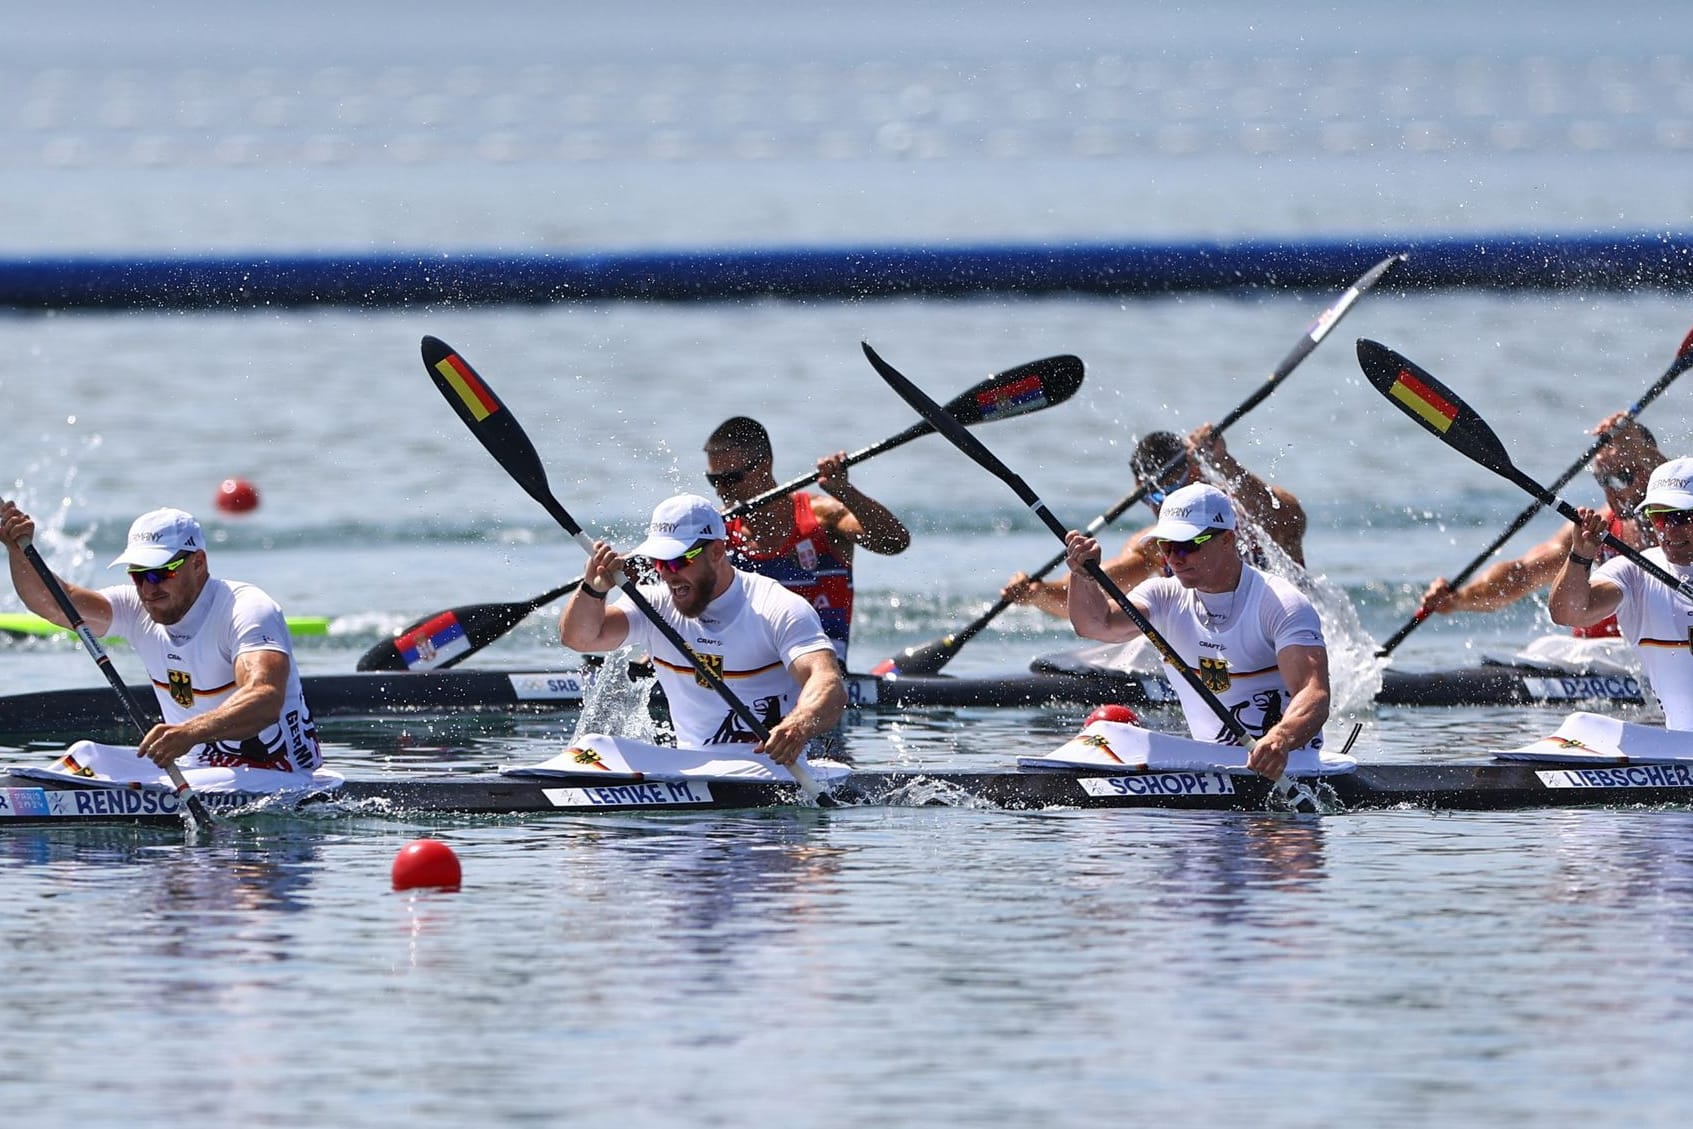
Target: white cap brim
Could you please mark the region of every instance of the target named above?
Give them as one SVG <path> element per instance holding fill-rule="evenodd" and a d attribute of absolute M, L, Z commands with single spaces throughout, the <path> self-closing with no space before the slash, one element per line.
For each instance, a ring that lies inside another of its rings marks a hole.
<path fill-rule="evenodd" d="M 1642 510 L 1660 509 L 1693 510 L 1693 493 L 1681 490 L 1660 488 L 1655 491 L 1649 491 L 1641 507 Z"/>
<path fill-rule="evenodd" d="M 672 560 L 678 558 L 692 547 L 694 541 L 681 541 L 674 537 L 665 535 L 654 535 L 647 538 L 632 550 L 632 555 L 646 557 L 653 560 Z"/>
<path fill-rule="evenodd" d="M 1188 541 L 1207 532 L 1221 532 L 1221 528 L 1210 525 L 1202 525 L 1180 520 L 1160 520 L 1151 532 L 1151 537 L 1156 540 L 1179 541 Z"/>
<path fill-rule="evenodd" d="M 123 566 L 143 568 L 157 568 L 167 563 L 178 554 L 178 550 L 156 545 L 134 545 L 129 547 L 109 564 L 108 568 Z"/>

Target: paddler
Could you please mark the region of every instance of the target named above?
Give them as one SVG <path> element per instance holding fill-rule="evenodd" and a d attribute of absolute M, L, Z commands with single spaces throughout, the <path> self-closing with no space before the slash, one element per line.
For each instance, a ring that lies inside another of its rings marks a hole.
<path fill-rule="evenodd" d="M 646 538 L 628 554 L 652 561 L 660 583 L 643 586 L 641 592 L 687 643 L 693 655 L 680 654 L 660 630 L 623 595 L 607 600 L 627 559 L 604 541 L 596 541 L 581 583 L 559 618 L 561 643 L 580 652 L 609 652 L 629 643 L 648 651 L 667 699 L 679 747 L 748 746 L 785 766 L 794 763 L 812 740 L 833 731 L 848 701 L 835 649 L 812 605 L 773 579 L 736 569 L 729 561 L 724 520 L 707 498 L 683 493 L 663 501 L 654 509 Z M 764 723 L 769 736 L 762 742 L 695 670 L 695 663 L 708 663 Z"/>
<path fill-rule="evenodd" d="M 242 788 L 269 791 L 309 778 L 322 762 L 316 730 L 304 696 L 284 613 L 264 591 L 252 584 L 215 578 L 209 572 L 205 535 L 195 517 L 179 509 L 159 508 L 134 519 L 124 549 L 108 567 L 126 566 L 129 583 L 95 590 L 59 580 L 93 635 L 122 635 L 136 652 L 154 686 L 163 719 L 143 736 L 138 747 L 78 742 L 61 763 L 72 772 L 121 780 L 142 780 L 152 776 L 143 759 L 160 768 L 174 762 L 182 769 L 232 769 Z M 28 610 L 66 628 L 67 619 L 21 549 L 35 536 L 35 521 L 9 500 L 0 505 L 0 538 L 6 543 L 14 589 Z"/>
<path fill-rule="evenodd" d="M 821 496 L 797 490 L 730 520 L 727 525 L 729 558 L 735 568 L 769 577 L 806 599 L 816 610 L 844 669 L 847 657 L 853 602 L 853 562 L 855 546 L 881 555 L 896 555 L 910 546 L 910 532 L 885 505 L 860 491 L 849 479 L 845 451 L 821 457 L 816 465 Z M 750 417 L 736 416 L 721 423 L 706 440 L 707 480 L 726 506 L 734 506 L 775 489 L 772 448 L 766 428 Z"/>
<path fill-rule="evenodd" d="M 1638 656 L 1648 682 L 1664 709 L 1667 729 L 1693 731 L 1693 601 L 1644 570 L 1634 560 L 1618 555 L 1600 563 L 1601 536 L 1612 528 L 1611 512 L 1579 507 L 1580 523 L 1570 525 L 1569 547 L 1549 591 L 1548 606 L 1554 623 L 1577 628 L 1588 627 L 1614 615 L 1621 634 Z M 1678 578 L 1693 579 L 1693 457 L 1664 461 L 1651 472 L 1640 509 L 1658 543 L 1641 554 Z"/>
<path fill-rule="evenodd" d="M 1164 499 L 1150 536 L 1172 575 L 1148 577 L 1127 594 L 1131 602 L 1256 741 L 1247 766 L 1270 779 L 1282 776 L 1291 753 L 1302 748 L 1319 749 L 1331 705 L 1328 654 L 1320 619 L 1310 600 L 1287 580 L 1254 567 L 1242 559 L 1234 504 L 1220 489 L 1197 482 L 1174 490 Z M 1139 627 L 1084 570 L 1102 556 L 1097 539 L 1073 530 L 1066 537 L 1066 560 L 1070 570 L 1067 611 L 1072 625 L 1083 638 L 1119 643 L 1141 636 Z M 1234 735 L 1186 678 L 1170 677 L 1195 740 L 1232 744 Z"/>
<path fill-rule="evenodd" d="M 1590 434 L 1611 434 L 1611 440 L 1600 448 L 1592 463 L 1593 475 L 1605 498 L 1603 513 L 1606 531 L 1638 550 L 1654 545 L 1652 528 L 1637 511 L 1645 495 L 1649 474 L 1667 460 L 1649 429 L 1621 411 L 1600 421 Z M 1497 562 L 1478 572 L 1470 581 L 1455 590 L 1444 576 L 1431 583 L 1422 598 L 1418 615 L 1499 610 L 1553 583 L 1570 553 L 1575 533 L 1574 523 L 1564 523 L 1557 533 L 1518 558 Z M 1579 663 L 1605 657 L 1601 648 L 1559 647 L 1530 648 L 1529 655 Z M 1620 635 L 1615 617 L 1603 617 L 1592 624 L 1575 628 L 1573 636 L 1583 639 L 1615 639 Z M 1596 561 L 1604 562 L 1616 554 L 1609 546 L 1599 546 Z"/>
<path fill-rule="evenodd" d="M 1171 431 L 1150 432 L 1138 444 L 1129 462 L 1138 487 L 1146 487 L 1145 501 L 1157 516 L 1166 497 L 1181 487 L 1214 479 L 1230 497 L 1245 521 L 1240 542 L 1251 558 L 1261 566 L 1268 564 L 1265 539 L 1296 565 L 1304 566 L 1303 541 L 1308 518 L 1296 495 L 1281 485 L 1271 485 L 1242 465 L 1230 452 L 1222 436 L 1208 422 L 1195 429 L 1185 440 Z M 1166 564 L 1157 551 L 1151 526 L 1131 534 L 1118 554 L 1102 566 L 1108 577 L 1125 591 L 1156 575 L 1164 574 Z M 1020 571 L 1012 576 L 1001 592 L 1004 600 L 1029 605 L 1056 616 L 1067 614 L 1068 577 L 1038 582 Z"/>

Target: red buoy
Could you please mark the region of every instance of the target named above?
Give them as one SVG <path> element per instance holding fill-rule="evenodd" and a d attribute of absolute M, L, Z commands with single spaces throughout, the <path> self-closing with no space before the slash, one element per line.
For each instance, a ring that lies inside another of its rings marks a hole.
<path fill-rule="evenodd" d="M 391 873 L 393 889 L 404 890 L 424 887 L 458 891 L 461 884 L 461 867 L 458 857 L 446 843 L 432 839 L 420 839 L 407 844 L 395 857 Z"/>
<path fill-rule="evenodd" d="M 1139 724 L 1138 715 L 1129 707 L 1119 704 L 1106 704 L 1095 708 L 1085 719 L 1084 726 L 1100 721 L 1104 721 L 1128 724 Z"/>
<path fill-rule="evenodd" d="M 223 512 L 236 513 L 244 513 L 256 509 L 259 503 L 259 496 L 255 486 L 248 480 L 236 477 L 224 479 L 218 489 L 216 499 L 217 508 Z"/>

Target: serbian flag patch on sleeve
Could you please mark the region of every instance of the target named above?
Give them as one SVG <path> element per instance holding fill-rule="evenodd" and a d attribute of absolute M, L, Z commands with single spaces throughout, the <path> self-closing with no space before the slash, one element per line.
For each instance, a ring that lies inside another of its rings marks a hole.
<path fill-rule="evenodd" d="M 1389 390 L 1389 395 L 1436 431 L 1443 434 L 1451 427 L 1460 411 L 1457 407 L 1406 369 L 1401 368 L 1394 383 Z"/>
<path fill-rule="evenodd" d="M 448 611 L 395 638 L 395 644 L 408 670 L 433 669 L 452 658 L 470 650 L 470 642 L 464 628 L 453 612 Z"/>

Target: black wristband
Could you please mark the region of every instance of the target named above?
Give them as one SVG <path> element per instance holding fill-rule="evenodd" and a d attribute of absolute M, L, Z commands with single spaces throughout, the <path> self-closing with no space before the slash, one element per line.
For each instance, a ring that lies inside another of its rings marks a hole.
<path fill-rule="evenodd" d="M 1594 558 L 1581 556 L 1571 551 L 1568 556 L 1568 560 L 1572 563 L 1578 565 L 1584 569 L 1591 568 L 1595 562 Z"/>
<path fill-rule="evenodd" d="M 599 591 L 590 584 L 585 579 L 579 587 L 579 591 L 592 599 L 605 601 L 609 593 Z"/>

